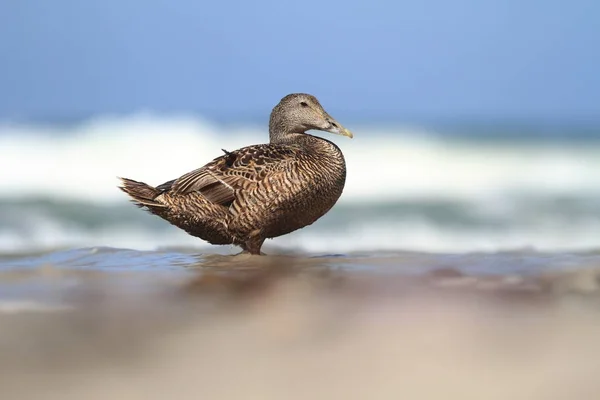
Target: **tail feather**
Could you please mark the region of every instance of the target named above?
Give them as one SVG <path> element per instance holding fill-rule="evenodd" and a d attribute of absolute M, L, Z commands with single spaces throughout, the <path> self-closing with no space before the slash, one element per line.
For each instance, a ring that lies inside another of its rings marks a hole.
<path fill-rule="evenodd" d="M 168 206 L 155 200 L 161 193 L 161 191 L 145 183 L 126 178 L 119 178 L 123 184 L 118 188 L 129 195 L 134 203 L 139 207 L 160 208 L 167 208 Z"/>

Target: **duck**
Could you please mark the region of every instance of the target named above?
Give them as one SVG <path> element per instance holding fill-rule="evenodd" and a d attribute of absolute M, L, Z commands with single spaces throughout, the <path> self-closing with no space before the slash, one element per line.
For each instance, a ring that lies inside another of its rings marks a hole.
<path fill-rule="evenodd" d="M 353 138 L 353 133 L 327 113 L 315 96 L 305 93 L 292 93 L 282 98 L 272 110 L 269 120 L 269 143 L 246 146 L 234 151 L 223 150 L 223 154 L 201 167 L 155 187 L 129 178 L 120 178 L 119 189 L 126 193 L 135 205 L 165 220 L 188 233 L 213 245 L 235 245 L 241 247 L 243 253 L 262 255 L 261 249 L 265 240 L 285 235 L 312 224 L 328 212 L 336 203 L 342 194 L 346 180 L 346 164 L 343 153 L 337 145 L 322 137 L 311 135 L 307 131 L 316 130 Z"/>

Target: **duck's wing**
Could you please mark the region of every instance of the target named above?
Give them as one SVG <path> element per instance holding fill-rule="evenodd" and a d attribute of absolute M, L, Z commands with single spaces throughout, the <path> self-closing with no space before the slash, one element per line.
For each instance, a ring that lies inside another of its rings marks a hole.
<path fill-rule="evenodd" d="M 296 161 L 296 150 L 288 146 L 264 145 L 255 145 L 236 150 L 219 157 L 202 167 L 186 174 L 175 180 L 166 183 L 164 189 L 168 189 L 172 195 L 183 195 L 199 191 L 205 198 L 214 203 L 229 206 L 235 200 L 237 191 L 249 191 L 255 188 L 267 177 L 276 178 L 278 174 L 283 174 L 291 168 Z"/>

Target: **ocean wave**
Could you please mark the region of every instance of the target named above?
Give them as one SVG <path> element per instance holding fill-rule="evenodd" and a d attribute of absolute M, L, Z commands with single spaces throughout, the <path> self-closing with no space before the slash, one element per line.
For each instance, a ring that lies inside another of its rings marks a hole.
<path fill-rule="evenodd" d="M 430 201 L 426 202 L 405 200 L 389 203 L 340 204 L 313 225 L 266 243 L 265 251 L 279 248 L 312 252 L 345 253 L 358 251 L 399 250 L 445 252 L 494 251 L 528 248 L 551 251 L 568 250 L 587 250 L 600 248 L 600 203 L 592 197 L 578 198 L 513 197 L 497 201 L 504 206 L 499 208 L 496 202 Z M 208 252 L 239 251 L 231 246 L 219 247 L 210 245 L 126 203 L 115 205 L 29 199 L 16 201 L 0 201 L 0 253 L 22 252 L 68 248 L 105 246 L 149 250 L 167 247 L 189 247 Z"/>
<path fill-rule="evenodd" d="M 594 249 L 600 246 L 600 142 L 548 142 L 539 137 L 534 140 L 481 140 L 474 136 L 462 137 L 408 127 L 349 126 L 356 134 L 354 141 L 329 135 L 344 151 L 348 167 L 348 178 L 344 193 L 338 205 L 314 225 L 267 243 L 265 249 L 280 247 L 313 252 L 346 252 L 366 250 L 411 250 L 452 252 L 489 251 L 530 247 L 542 250 Z M 187 246 L 208 250 L 207 244 L 130 205 L 126 197 L 116 188 L 118 175 L 157 185 L 196 168 L 220 155 L 222 147 L 228 150 L 267 141 L 266 127 L 246 124 L 231 125 L 215 124 L 197 117 L 139 114 L 126 117 L 99 118 L 71 125 L 0 124 L 0 252 L 29 251 L 62 247 L 104 246 L 125 247 L 149 250 L 167 246 Z M 222 251 L 210 246 L 210 252 Z"/>
<path fill-rule="evenodd" d="M 278 249 L 317 253 L 349 253 L 365 251 L 396 251 L 400 250 L 449 253 L 510 251 L 525 249 L 544 251 L 587 251 L 600 249 L 598 238 L 600 226 L 597 222 L 581 225 L 576 231 L 548 230 L 543 231 L 538 228 L 527 228 L 513 229 L 509 232 L 492 229 L 457 229 L 437 226 L 426 221 L 416 220 L 405 220 L 398 224 L 377 222 L 366 224 L 362 223 L 350 224 L 347 230 L 322 230 L 311 227 L 282 237 L 267 241 L 263 250 L 268 253 Z M 63 248 L 93 247 L 102 246 L 143 250 L 186 247 L 195 249 L 199 252 L 218 253 L 235 253 L 241 250 L 233 246 L 212 246 L 173 227 L 154 231 L 140 228 L 139 226 L 113 225 L 94 230 L 89 230 L 62 224 L 56 221 L 40 221 L 36 230 L 28 234 L 0 228 L 0 253 L 11 254 L 53 250 Z"/>
<path fill-rule="evenodd" d="M 51 198 L 78 199 L 95 203 L 124 201 L 123 194 L 116 189 L 117 176 L 131 177 L 152 184 L 159 184 L 198 167 L 220 155 L 222 148 L 229 150 L 268 140 L 265 126 L 253 125 L 218 125 L 197 117 L 183 116 L 166 117 L 143 113 L 125 117 L 103 117 L 64 127 L 5 123 L 0 125 L 0 170 L 2 174 L 0 198 L 43 196 Z M 492 199 L 507 193 L 530 193 L 554 195 L 580 193 L 600 193 L 600 143 L 548 144 L 541 139 L 535 142 L 514 142 L 480 141 L 446 137 L 442 134 L 412 128 L 363 126 L 349 126 L 356 133 L 354 141 L 339 137 L 331 137 L 344 151 L 348 167 L 348 180 L 341 202 L 382 202 L 400 199 Z"/>

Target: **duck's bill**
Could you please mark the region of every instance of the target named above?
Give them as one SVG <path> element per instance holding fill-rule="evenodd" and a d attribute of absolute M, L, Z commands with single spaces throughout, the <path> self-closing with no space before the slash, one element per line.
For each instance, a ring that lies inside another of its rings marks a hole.
<path fill-rule="evenodd" d="M 332 123 L 332 125 L 330 129 L 328 129 L 328 132 L 344 136 L 351 138 L 353 138 L 353 133 L 349 130 L 340 125 L 339 123 L 335 122 L 336 123 Z"/>

